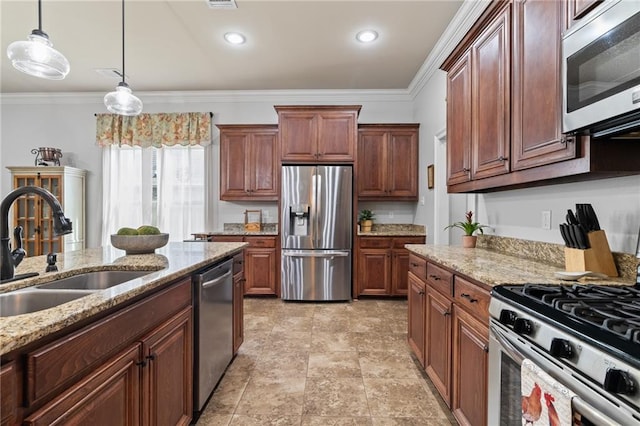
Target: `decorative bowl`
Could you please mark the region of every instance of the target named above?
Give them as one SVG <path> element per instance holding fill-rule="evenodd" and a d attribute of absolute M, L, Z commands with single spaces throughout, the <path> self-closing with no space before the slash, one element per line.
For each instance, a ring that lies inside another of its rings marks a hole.
<path fill-rule="evenodd" d="M 154 253 L 156 249 L 165 246 L 169 239 L 169 233 L 161 233 L 163 234 L 149 235 L 121 235 L 111 234 L 111 244 L 118 249 L 125 250 L 127 255 L 134 254 L 141 254 Z"/>

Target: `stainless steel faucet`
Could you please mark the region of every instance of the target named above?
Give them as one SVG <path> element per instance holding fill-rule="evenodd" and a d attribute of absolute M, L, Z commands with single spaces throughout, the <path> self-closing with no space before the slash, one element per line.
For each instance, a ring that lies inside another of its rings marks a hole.
<path fill-rule="evenodd" d="M 1 263 L 0 280 L 6 280 L 14 278 L 14 269 L 21 261 L 24 255 L 21 249 L 22 244 L 20 240 L 15 251 L 10 251 L 9 224 L 9 209 L 12 203 L 19 197 L 25 194 L 32 193 L 40 196 L 51 206 L 54 225 L 54 235 L 61 235 L 72 233 L 72 224 L 70 220 L 65 217 L 60 204 L 53 194 L 43 188 L 32 186 L 25 186 L 16 189 L 9 193 L 0 203 L 0 259 Z"/>

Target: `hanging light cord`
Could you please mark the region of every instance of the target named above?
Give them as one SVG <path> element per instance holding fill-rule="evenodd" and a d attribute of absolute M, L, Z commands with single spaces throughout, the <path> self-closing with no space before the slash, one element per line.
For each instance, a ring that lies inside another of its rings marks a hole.
<path fill-rule="evenodd" d="M 41 33 L 42 29 L 42 23 L 41 14 L 42 16 L 41 9 L 41 0 L 38 0 L 38 29 Z"/>
<path fill-rule="evenodd" d="M 126 0 L 122 0 L 122 82 L 125 83 L 125 6 L 124 1 Z"/>

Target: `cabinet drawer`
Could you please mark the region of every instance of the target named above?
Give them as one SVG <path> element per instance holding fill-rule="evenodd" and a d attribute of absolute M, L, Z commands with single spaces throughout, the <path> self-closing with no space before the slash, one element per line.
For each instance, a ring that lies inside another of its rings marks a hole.
<path fill-rule="evenodd" d="M 162 291 L 73 333 L 27 354 L 27 399 L 29 404 L 39 401 L 70 385 L 85 375 L 110 356 L 184 307 L 191 304 L 191 280 L 187 279 Z"/>
<path fill-rule="evenodd" d="M 276 237 L 245 237 L 245 242 L 249 243 L 249 247 L 268 248 L 276 248 Z"/>
<path fill-rule="evenodd" d="M 427 267 L 426 272 L 427 281 L 431 286 L 439 291 L 444 294 L 451 297 L 453 294 L 452 290 L 453 278 L 453 274 L 450 272 L 432 263 L 427 263 Z"/>
<path fill-rule="evenodd" d="M 425 242 L 425 237 L 407 237 L 397 238 L 397 237 L 393 239 L 393 248 L 403 248 L 407 244 L 424 244 Z"/>
<path fill-rule="evenodd" d="M 218 235 L 214 235 L 209 237 L 209 240 L 215 242 L 243 242 L 243 237 L 241 236 L 230 236 Z"/>
<path fill-rule="evenodd" d="M 476 316 L 476 317 L 484 322 L 488 323 L 489 317 L 488 309 L 490 300 L 490 296 L 488 292 L 474 284 L 458 276 L 456 276 L 454 281 L 455 301 L 458 305 L 463 307 Z"/>
<path fill-rule="evenodd" d="M 390 248 L 392 244 L 392 238 L 382 238 L 384 237 L 374 238 L 369 237 L 363 238 L 361 237 L 359 241 L 359 248 Z"/>
<path fill-rule="evenodd" d="M 426 260 L 412 254 L 411 253 L 409 263 L 409 271 L 418 277 L 424 280 L 426 278 L 427 264 Z"/>

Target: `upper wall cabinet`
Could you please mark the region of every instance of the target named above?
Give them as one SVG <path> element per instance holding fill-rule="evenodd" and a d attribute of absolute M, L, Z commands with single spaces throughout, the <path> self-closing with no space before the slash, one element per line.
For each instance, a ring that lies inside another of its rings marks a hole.
<path fill-rule="evenodd" d="M 640 152 L 640 144 L 618 139 L 594 140 L 586 136 L 572 137 L 562 134 L 562 75 L 561 36 L 569 21 L 567 14 L 573 10 L 589 8 L 586 1 L 574 0 L 567 2 L 541 0 L 494 0 L 441 67 L 447 73 L 447 177 L 448 192 L 484 192 L 538 185 L 634 174 L 640 172 L 640 163 L 629 160 Z"/>
<path fill-rule="evenodd" d="M 567 140 L 562 134 L 562 86 L 561 35 L 563 23 L 563 3 L 558 1 L 527 0 L 514 2 L 513 33 L 513 51 L 512 62 L 513 66 L 512 129 L 512 170 L 519 170 L 573 158 L 576 154 L 576 144 Z"/>
<path fill-rule="evenodd" d="M 278 173 L 277 140 L 278 129 L 277 125 L 218 125 L 220 132 L 220 200 L 278 200 Z"/>
<path fill-rule="evenodd" d="M 399 200 L 414 201 L 418 199 L 418 134 L 419 124 L 368 124 L 359 126 L 357 174 L 358 180 L 358 198 L 362 200 Z"/>
<path fill-rule="evenodd" d="M 361 106 L 352 106 L 275 106 L 279 119 L 279 135 L 282 163 L 354 162 L 357 134 L 357 119 Z"/>
<path fill-rule="evenodd" d="M 569 27 L 581 19 L 588 13 L 594 9 L 602 3 L 603 3 L 603 0 L 567 0 L 566 4 L 567 8 L 567 27 Z"/>
<path fill-rule="evenodd" d="M 510 88 L 510 22 L 511 6 L 504 2 L 505 7 L 498 10 L 461 56 L 446 66 L 448 95 L 447 99 L 448 159 L 448 186 L 509 172 Z"/>

